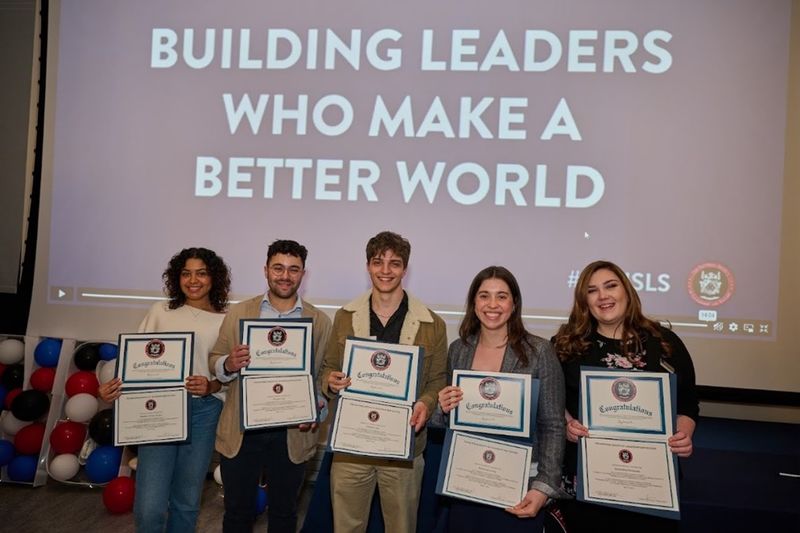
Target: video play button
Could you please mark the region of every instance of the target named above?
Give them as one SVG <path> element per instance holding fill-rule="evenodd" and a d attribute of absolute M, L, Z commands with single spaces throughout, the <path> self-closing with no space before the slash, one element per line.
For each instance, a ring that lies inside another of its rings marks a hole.
<path fill-rule="evenodd" d="M 50 286 L 50 296 L 51 300 L 66 301 L 73 300 L 74 291 L 72 287 L 66 287 Z"/>

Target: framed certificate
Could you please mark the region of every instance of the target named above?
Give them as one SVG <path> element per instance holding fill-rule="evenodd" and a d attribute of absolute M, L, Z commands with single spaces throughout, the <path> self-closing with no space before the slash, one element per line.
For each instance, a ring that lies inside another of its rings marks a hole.
<path fill-rule="evenodd" d="M 281 374 L 277 375 L 252 375 L 242 376 L 239 383 L 243 409 L 240 409 L 241 425 L 243 430 L 268 427 L 293 426 L 303 423 L 311 423 L 317 421 L 317 409 L 313 377 L 309 374 L 292 375 Z"/>
<path fill-rule="evenodd" d="M 182 442 L 190 438 L 189 410 L 188 393 L 184 387 L 123 391 L 113 405 L 114 411 L 114 446 L 155 443 Z"/>
<path fill-rule="evenodd" d="M 670 387 L 670 374 L 664 373 L 581 369 L 581 410 L 583 422 L 593 436 L 611 436 L 618 437 L 623 434 L 630 436 L 648 435 L 668 438 L 672 433 L 673 423 L 672 408 L 672 393 Z"/>
<path fill-rule="evenodd" d="M 437 494 L 453 497 L 502 508 L 509 508 L 519 503 L 527 492 L 532 458 L 532 447 L 490 437 L 448 430 L 443 449 L 436 489 Z"/>
<path fill-rule="evenodd" d="M 249 346 L 251 359 L 249 365 L 241 369 L 241 375 L 273 373 L 312 374 L 311 366 L 313 345 L 312 340 L 312 321 L 309 317 L 298 319 L 240 319 L 240 336 L 242 343 Z"/>
<path fill-rule="evenodd" d="M 676 458 L 669 449 L 668 440 L 674 431 L 676 382 L 674 374 L 662 373 L 604 370 L 582 367 L 580 386 L 581 392 L 580 417 L 591 436 L 580 439 L 578 447 L 578 479 L 577 496 L 579 500 L 675 519 L 680 519 Z"/>
<path fill-rule="evenodd" d="M 183 386 L 186 379 L 192 372 L 194 334 L 189 332 L 151 333 L 120 334 L 118 339 L 119 353 L 117 365 L 117 375 L 122 381 L 122 388 L 143 388 Z"/>
<path fill-rule="evenodd" d="M 350 337 L 346 341 L 344 350 L 343 371 L 351 380 L 351 384 L 340 394 L 344 397 L 368 397 L 372 399 L 413 403 L 416 399 L 417 384 L 420 368 L 421 350 L 420 346 L 392 344 Z"/>
<path fill-rule="evenodd" d="M 329 440 L 329 449 L 336 452 L 384 458 L 409 460 L 413 459 L 414 430 L 410 423 L 412 408 L 411 404 L 390 403 L 346 397 L 340 397 Z"/>
<path fill-rule="evenodd" d="M 679 518 L 679 504 L 676 474 L 676 461 L 666 441 L 598 438 L 582 438 L 579 448 L 579 474 L 578 498 L 583 501 L 614 506 L 672 518 Z"/>
<path fill-rule="evenodd" d="M 463 397 L 460 403 L 450 414 L 450 429 L 455 430 L 463 430 L 525 438 L 529 438 L 531 433 L 531 412 L 535 413 L 536 409 L 531 410 L 531 397 L 538 398 L 538 390 L 539 380 L 532 380 L 530 374 L 520 374 L 463 370 L 453 370 L 453 385 L 460 387 L 463 393 Z"/>

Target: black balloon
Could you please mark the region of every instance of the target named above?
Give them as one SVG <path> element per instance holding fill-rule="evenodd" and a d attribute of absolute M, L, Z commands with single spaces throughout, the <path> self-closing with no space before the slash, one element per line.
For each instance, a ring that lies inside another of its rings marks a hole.
<path fill-rule="evenodd" d="M 114 425 L 113 410 L 109 408 L 100 411 L 94 415 L 89 424 L 89 436 L 100 446 L 113 444 L 113 427 Z"/>
<path fill-rule="evenodd" d="M 10 391 L 16 388 L 21 388 L 24 380 L 24 368 L 23 364 L 15 364 L 7 366 L 0 379 L 0 380 L 9 392 Z"/>
<path fill-rule="evenodd" d="M 81 370 L 94 371 L 100 359 L 100 356 L 98 344 L 94 343 L 88 343 L 81 346 L 73 355 L 73 360 L 76 366 Z"/>
<path fill-rule="evenodd" d="M 43 392 L 36 390 L 28 390 L 22 392 L 12 401 L 11 408 L 12 414 L 18 419 L 22 421 L 32 421 L 37 420 L 49 411 L 50 401 L 47 395 Z"/>

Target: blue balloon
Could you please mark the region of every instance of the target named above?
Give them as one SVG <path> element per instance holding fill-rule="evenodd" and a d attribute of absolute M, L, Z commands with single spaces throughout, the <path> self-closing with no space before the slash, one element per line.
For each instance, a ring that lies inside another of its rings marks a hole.
<path fill-rule="evenodd" d="M 0 440 L 0 467 L 6 466 L 10 463 L 13 458 L 15 454 L 15 448 L 12 442 L 8 440 Z"/>
<path fill-rule="evenodd" d="M 38 457 L 31 455 L 21 455 L 14 458 L 9 464 L 7 468 L 7 472 L 11 480 L 19 482 L 32 482 L 34 479 L 37 467 Z"/>
<path fill-rule="evenodd" d="M 57 366 L 62 343 L 61 339 L 45 338 L 39 342 L 34 351 L 34 358 L 37 364 L 42 367 L 48 367 L 52 368 Z"/>
<path fill-rule="evenodd" d="M 116 359 L 118 355 L 118 348 L 116 345 L 108 343 L 104 343 L 100 345 L 99 350 L 100 356 L 102 360 L 107 361 Z"/>
<path fill-rule="evenodd" d="M 122 447 L 118 448 L 110 445 L 98 446 L 89 456 L 85 466 L 85 470 L 88 478 L 91 482 L 101 484 L 106 483 L 117 477 L 121 460 L 122 452 Z"/>
<path fill-rule="evenodd" d="M 257 489 L 257 515 L 261 514 L 266 510 L 267 506 L 267 494 L 266 487 L 259 486 Z"/>
<path fill-rule="evenodd" d="M 5 401 L 6 396 L 8 391 L 4 385 L 0 384 L 0 413 L 3 409 L 3 408 Z"/>

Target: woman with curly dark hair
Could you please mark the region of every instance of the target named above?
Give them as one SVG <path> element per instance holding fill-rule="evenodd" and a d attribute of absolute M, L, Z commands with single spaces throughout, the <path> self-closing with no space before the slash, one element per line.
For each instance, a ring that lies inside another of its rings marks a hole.
<path fill-rule="evenodd" d="M 138 450 L 134 512 L 137 531 L 194 531 L 199 508 L 203 484 L 214 447 L 216 427 L 224 399 L 220 383 L 211 377 L 208 366 L 208 355 L 215 342 L 227 307 L 230 284 L 229 270 L 223 259 L 211 250 L 204 248 L 185 248 L 172 257 L 162 276 L 167 301 L 158 302 L 153 305 L 138 328 L 140 332 L 194 331 L 193 375 L 187 377 L 185 384 L 191 395 L 191 441 L 182 443 L 153 444 L 139 445 Z M 120 396 L 121 379 L 116 378 L 100 386 L 99 396 L 109 404 Z"/>
<path fill-rule="evenodd" d="M 677 378 L 677 407 L 676 430 L 668 443 L 672 452 L 682 458 L 692 454 L 692 438 L 699 412 L 693 363 L 687 349 L 676 334 L 643 314 L 639 297 L 622 269 L 610 261 L 595 261 L 584 268 L 579 277 L 574 294 L 574 303 L 567 323 L 561 326 L 553 341 L 564 371 L 566 394 L 567 448 L 565 458 L 564 477 L 567 490 L 574 493 L 577 464 L 577 444 L 580 438 L 589 436 L 587 428 L 577 420 L 579 401 L 580 366 L 674 373 Z M 562 501 L 560 506 L 566 518 L 569 532 L 593 531 L 599 524 L 606 523 L 632 531 L 678 531 L 678 521 L 576 501 Z"/>

